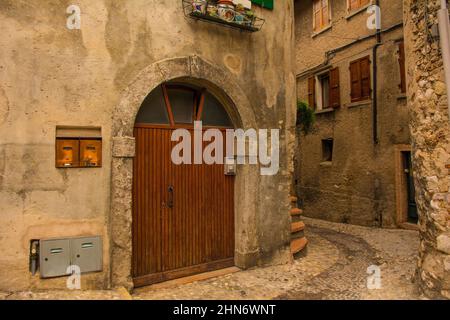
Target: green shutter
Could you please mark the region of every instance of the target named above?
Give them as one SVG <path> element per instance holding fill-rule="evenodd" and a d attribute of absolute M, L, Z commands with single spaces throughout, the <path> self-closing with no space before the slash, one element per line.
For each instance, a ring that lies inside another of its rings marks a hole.
<path fill-rule="evenodd" d="M 251 0 L 251 2 L 255 4 L 263 7 L 269 9 L 273 9 L 274 7 L 274 0 Z"/>

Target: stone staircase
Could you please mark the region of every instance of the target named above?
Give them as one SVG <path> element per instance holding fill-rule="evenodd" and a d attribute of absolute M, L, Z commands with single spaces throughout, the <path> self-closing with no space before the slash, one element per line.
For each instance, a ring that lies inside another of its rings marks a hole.
<path fill-rule="evenodd" d="M 304 234 L 305 226 L 304 222 L 300 220 L 303 213 L 301 209 L 297 208 L 297 201 L 298 201 L 297 197 L 292 196 L 290 199 L 292 207 L 290 214 L 292 222 L 291 227 L 291 252 L 295 260 L 299 258 L 306 252 L 308 241 Z"/>

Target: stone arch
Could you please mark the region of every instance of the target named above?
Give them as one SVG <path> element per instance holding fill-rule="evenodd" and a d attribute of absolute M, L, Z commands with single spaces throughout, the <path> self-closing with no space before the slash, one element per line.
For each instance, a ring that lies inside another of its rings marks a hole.
<path fill-rule="evenodd" d="M 112 138 L 112 154 L 110 214 L 111 262 L 111 282 L 113 286 L 124 286 L 130 290 L 133 286 L 131 275 L 132 243 L 131 225 L 132 219 L 132 193 L 133 159 L 135 152 L 133 130 L 136 116 L 142 103 L 147 95 L 159 85 L 167 81 L 178 79 L 189 82 L 199 83 L 211 91 L 219 98 L 226 108 L 235 127 L 246 128 L 257 128 L 256 119 L 249 99 L 236 82 L 235 77 L 229 72 L 213 64 L 198 56 L 187 56 L 158 61 L 146 67 L 130 84 L 123 93 L 113 113 Z M 258 172 L 256 166 L 239 167 L 235 187 L 235 235 L 236 241 L 235 255 L 236 265 L 245 268 L 256 264 L 257 245 L 256 232 L 251 230 L 255 224 L 256 200 L 251 196 L 246 195 L 245 186 L 257 184 Z"/>

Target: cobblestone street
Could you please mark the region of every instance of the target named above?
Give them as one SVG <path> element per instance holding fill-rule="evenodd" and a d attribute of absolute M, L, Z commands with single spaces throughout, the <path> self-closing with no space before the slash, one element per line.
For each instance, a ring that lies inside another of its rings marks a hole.
<path fill-rule="evenodd" d="M 139 288 L 133 293 L 132 298 L 141 300 L 150 299 L 304 299 L 326 300 L 331 299 L 419 299 L 420 297 L 412 280 L 415 268 L 417 248 L 419 244 L 417 232 L 404 230 L 383 230 L 332 223 L 305 218 L 309 243 L 306 256 L 292 264 L 247 270 L 215 278 L 167 288 Z M 126 299 L 128 294 L 120 291 L 46 292 L 38 293 L 26 292 L 0 295 L 4 299 Z M 367 277 L 367 268 L 372 265 L 380 266 L 382 286 L 380 290 L 369 290 L 366 285 Z"/>

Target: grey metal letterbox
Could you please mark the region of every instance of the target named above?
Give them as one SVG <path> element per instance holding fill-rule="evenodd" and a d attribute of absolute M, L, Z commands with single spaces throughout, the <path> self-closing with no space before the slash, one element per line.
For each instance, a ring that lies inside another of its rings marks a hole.
<path fill-rule="evenodd" d="M 67 275 L 67 269 L 70 264 L 70 243 L 69 239 L 55 239 L 53 240 L 40 240 L 40 276 L 43 278 L 47 278 L 60 276 Z"/>
<path fill-rule="evenodd" d="M 102 270 L 102 243 L 100 235 L 95 237 L 91 237 L 75 238 L 71 239 L 71 264 L 74 265 L 79 266 L 81 273 L 93 272 Z"/>

